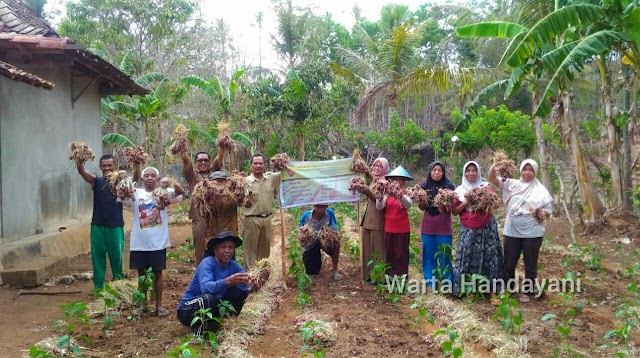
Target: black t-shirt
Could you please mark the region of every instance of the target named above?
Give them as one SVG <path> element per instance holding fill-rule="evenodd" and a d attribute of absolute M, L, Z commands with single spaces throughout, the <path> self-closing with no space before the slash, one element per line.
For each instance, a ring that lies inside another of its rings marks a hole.
<path fill-rule="evenodd" d="M 94 194 L 92 224 L 109 227 L 119 227 L 124 226 L 123 215 L 123 207 L 122 203 L 116 201 L 116 196 L 111 191 L 110 185 L 105 178 L 96 176 L 92 190 Z"/>

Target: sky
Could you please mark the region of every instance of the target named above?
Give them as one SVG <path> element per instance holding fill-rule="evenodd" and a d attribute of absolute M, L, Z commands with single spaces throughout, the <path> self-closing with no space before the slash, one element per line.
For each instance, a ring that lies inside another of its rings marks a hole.
<path fill-rule="evenodd" d="M 277 27 L 277 19 L 270 0 L 232 0 L 228 2 L 217 0 L 201 0 L 201 6 L 205 18 L 212 23 L 217 19 L 222 18 L 229 24 L 235 44 L 244 54 L 248 64 L 255 65 L 259 64 L 260 53 L 262 53 L 262 67 L 276 68 L 277 56 L 273 49 L 271 35 L 276 33 Z M 357 5 L 361 11 L 361 16 L 371 20 L 378 19 L 382 6 L 393 2 L 386 0 L 293 0 L 294 5 L 305 5 L 310 7 L 316 15 L 322 15 L 329 12 L 334 20 L 349 29 L 355 24 L 355 20 L 352 9 Z M 408 6 L 413 11 L 427 0 L 399 0 L 393 3 L 401 3 Z M 263 12 L 263 24 L 262 35 L 261 37 L 256 18 L 259 12 Z"/>
<path fill-rule="evenodd" d="M 221 17 L 230 27 L 234 44 L 244 56 L 247 64 L 258 65 L 261 52 L 263 67 L 277 68 L 277 56 L 272 47 L 271 34 L 276 33 L 277 23 L 271 0 L 199 0 L 204 18 L 212 24 Z M 294 5 L 302 5 L 309 6 L 315 14 L 322 15 L 329 12 L 334 20 L 349 29 L 354 25 L 355 21 L 352 10 L 356 4 L 361 9 L 361 16 L 370 20 L 375 20 L 379 18 L 380 11 L 383 6 L 390 3 L 396 3 L 406 5 L 414 12 L 421 4 L 429 0 L 399 0 L 395 1 L 383 0 L 293 0 Z M 53 25 L 63 17 L 66 2 L 79 0 L 48 0 L 45 10 L 59 9 L 62 13 L 54 18 Z M 263 22 L 262 37 L 257 24 L 256 17 L 259 12 L 263 12 Z M 446 0 L 431 0 L 431 2 L 445 2 Z"/>

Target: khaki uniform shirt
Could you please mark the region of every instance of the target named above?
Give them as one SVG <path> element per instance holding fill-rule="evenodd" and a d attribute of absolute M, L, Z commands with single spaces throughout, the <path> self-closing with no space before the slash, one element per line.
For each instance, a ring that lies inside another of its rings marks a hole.
<path fill-rule="evenodd" d="M 280 180 L 280 173 L 265 172 L 262 181 L 260 181 L 253 176 L 253 174 L 249 175 L 246 179 L 249 185 L 250 196 L 252 207 L 250 208 L 244 208 L 244 215 L 247 216 L 270 214 L 273 206 L 274 190 L 279 186 Z"/>
<path fill-rule="evenodd" d="M 364 216 L 362 220 L 362 225 L 364 229 L 384 231 L 385 216 L 385 212 L 384 208 L 381 210 L 376 209 L 376 202 L 368 197 L 367 198 L 367 205 Z M 373 182 L 368 188 L 373 188 Z"/>

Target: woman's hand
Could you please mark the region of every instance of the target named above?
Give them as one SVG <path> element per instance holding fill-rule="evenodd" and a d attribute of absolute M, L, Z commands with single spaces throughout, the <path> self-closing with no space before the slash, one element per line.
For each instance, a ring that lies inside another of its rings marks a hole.
<path fill-rule="evenodd" d="M 249 275 L 245 272 L 241 272 L 243 273 L 237 273 L 230 276 L 225 279 L 225 284 L 228 286 L 235 286 L 242 285 L 248 283 L 249 279 Z"/>

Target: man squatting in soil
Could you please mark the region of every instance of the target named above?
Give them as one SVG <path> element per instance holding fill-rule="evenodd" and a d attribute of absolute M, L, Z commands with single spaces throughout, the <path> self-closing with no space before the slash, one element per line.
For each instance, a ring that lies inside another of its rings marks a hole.
<path fill-rule="evenodd" d="M 338 243 L 336 247 L 330 248 L 321 248 L 321 242 L 317 238 L 313 243 L 303 248 L 303 255 L 302 259 L 305 266 L 305 270 L 308 275 L 316 275 L 320 272 L 322 265 L 322 257 L 321 250 L 325 251 L 332 259 L 332 266 L 333 272 L 331 277 L 335 280 L 341 280 L 342 276 L 337 270 L 340 251 L 340 244 Z M 310 225 L 316 232 L 320 232 L 327 225 L 330 229 L 338 231 L 338 223 L 333 210 L 328 208 L 327 204 L 316 204 L 313 209 L 304 213 L 301 217 L 299 223 L 299 227 L 306 225 Z"/>
<path fill-rule="evenodd" d="M 250 278 L 242 266 L 232 259 L 236 248 L 242 244 L 242 240 L 231 232 L 227 231 L 216 234 L 208 243 L 202 262 L 198 265 L 191 281 L 177 308 L 177 318 L 184 325 L 191 328 L 195 334 L 200 335 L 207 331 L 215 331 L 220 325 L 219 319 L 221 315 L 219 307 L 223 301 L 227 301 L 235 308 L 235 312 L 229 311 L 233 315 L 239 315 L 250 290 L 248 283 Z M 192 326 L 191 324 L 198 311 L 209 308 L 214 319 L 205 320 L 204 327 L 200 319 Z"/>
<path fill-rule="evenodd" d="M 94 275 L 93 276 L 94 289 L 104 289 L 107 254 L 109 258 L 113 280 L 124 279 L 124 257 L 125 247 L 123 211 L 122 202 L 116 202 L 116 197 L 111 190 L 109 183 L 106 178 L 109 173 L 117 170 L 114 160 L 113 155 L 103 155 L 99 161 L 99 167 L 102 172 L 102 177 L 95 176 L 85 170 L 83 161 L 77 162 L 77 170 L 84 180 L 91 185 L 93 194 L 93 210 L 90 233 L 91 249 L 91 257 Z M 139 167 L 134 167 L 133 180 L 137 181 L 140 177 Z"/>

